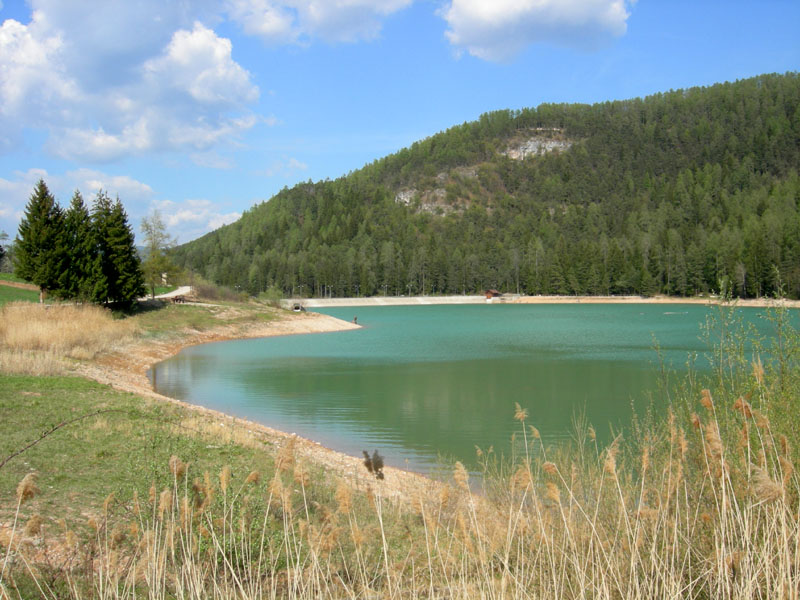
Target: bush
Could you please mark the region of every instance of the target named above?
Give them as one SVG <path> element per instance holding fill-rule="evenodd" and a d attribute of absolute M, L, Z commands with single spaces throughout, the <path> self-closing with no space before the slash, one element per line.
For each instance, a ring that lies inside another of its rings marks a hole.
<path fill-rule="evenodd" d="M 258 299 L 272 307 L 279 308 L 281 307 L 281 299 L 284 297 L 281 289 L 275 286 L 271 286 L 266 291 L 259 293 Z"/>
<path fill-rule="evenodd" d="M 246 294 L 231 289 L 227 287 L 221 286 L 205 281 L 195 282 L 193 287 L 194 295 L 198 300 L 202 300 L 214 302 L 219 301 L 227 301 L 232 302 L 245 301 L 247 298 Z"/>

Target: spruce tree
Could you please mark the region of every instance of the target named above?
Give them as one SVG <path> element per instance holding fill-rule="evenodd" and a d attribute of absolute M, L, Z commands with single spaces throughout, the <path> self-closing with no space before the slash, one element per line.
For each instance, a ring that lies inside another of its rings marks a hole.
<path fill-rule="evenodd" d="M 19 226 L 15 247 L 16 251 L 16 266 L 15 271 L 18 276 L 40 287 L 40 302 L 42 302 L 46 293 L 51 292 L 60 296 L 60 280 L 64 263 L 64 214 L 49 191 L 44 181 L 39 179 L 26 207 L 25 214 Z"/>
<path fill-rule="evenodd" d="M 92 270 L 92 288 L 91 297 L 93 301 L 105 304 L 109 302 L 111 297 L 111 282 L 116 281 L 116 275 L 112 269 L 111 250 L 108 241 L 108 232 L 111 216 L 112 205 L 109 196 L 101 189 L 95 199 L 91 214 L 91 234 L 94 250 L 94 256 Z"/>
<path fill-rule="evenodd" d="M 91 217 L 80 192 L 76 190 L 73 196 L 70 206 L 65 215 L 66 266 L 62 274 L 60 285 L 64 297 L 85 301 L 91 300 L 93 292 L 93 271 L 95 255 L 95 241 L 92 232 Z"/>
<path fill-rule="evenodd" d="M 127 222 L 127 216 L 119 200 L 113 203 L 106 193 L 101 190 L 98 194 L 93 207 L 92 216 L 92 224 L 95 252 L 93 272 L 94 285 L 92 291 L 92 298 L 97 302 L 106 304 L 111 303 L 130 304 L 145 293 L 144 282 L 139 260 L 134 243 L 134 235 Z"/>
<path fill-rule="evenodd" d="M 113 207 L 112 214 L 113 238 L 116 264 L 119 275 L 117 282 L 117 301 L 127 305 L 134 303 L 138 298 L 144 296 L 146 292 L 140 259 L 135 244 L 135 235 L 129 224 L 127 215 L 121 202 L 117 199 Z"/>

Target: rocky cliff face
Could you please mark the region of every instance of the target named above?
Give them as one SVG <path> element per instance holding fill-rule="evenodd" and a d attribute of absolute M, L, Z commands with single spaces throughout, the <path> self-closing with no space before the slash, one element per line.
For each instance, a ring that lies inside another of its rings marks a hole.
<path fill-rule="evenodd" d="M 527 132 L 527 136 L 522 139 L 518 136 L 511 142 L 506 150 L 502 154 L 514 160 L 522 160 L 531 156 L 541 155 L 555 151 L 563 151 L 569 149 L 572 145 L 572 141 L 564 137 L 562 129 L 534 129 Z"/>
<path fill-rule="evenodd" d="M 491 196 L 478 190 L 488 182 L 481 175 L 482 165 L 472 165 L 459 167 L 443 172 L 422 182 L 419 186 L 399 189 L 396 193 L 395 202 L 411 207 L 416 213 L 427 213 L 435 215 L 443 215 L 462 212 L 478 197 Z M 508 141 L 505 149 L 499 153 L 513 160 L 522 160 L 555 152 L 567 151 L 575 142 L 565 136 L 563 130 L 555 128 L 532 128 L 520 132 Z"/>

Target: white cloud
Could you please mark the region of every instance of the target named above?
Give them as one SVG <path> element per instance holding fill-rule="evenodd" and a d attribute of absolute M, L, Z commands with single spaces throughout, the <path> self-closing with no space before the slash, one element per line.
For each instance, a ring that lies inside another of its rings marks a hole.
<path fill-rule="evenodd" d="M 379 34 L 384 18 L 410 5 L 414 0 L 230 0 L 228 11 L 231 18 L 240 25 L 245 33 L 258 36 L 268 43 L 300 42 L 317 37 L 329 42 L 350 42 L 373 39 Z"/>
<path fill-rule="evenodd" d="M 36 14 L 30 28 L 12 19 L 4 21 L 0 27 L 0 147 L 10 148 L 15 144 L 21 132 L 21 125 L 25 124 L 35 127 L 45 126 L 50 120 L 60 118 L 66 104 L 73 103 L 79 99 L 80 93 L 75 82 L 65 76 L 59 62 L 59 57 L 63 43 L 60 36 L 34 35 L 33 30 L 37 28 Z"/>
<path fill-rule="evenodd" d="M 509 60 L 529 45 L 537 43 L 547 43 L 583 49 L 595 48 L 612 38 L 626 33 L 629 1 L 623 0 L 491 0 L 453 0 L 441 12 L 449 27 L 445 35 L 454 47 L 465 49 L 472 55 L 486 60 L 497 61 Z"/>
<path fill-rule="evenodd" d="M 259 95 L 258 88 L 251 83 L 249 73 L 231 59 L 232 45 L 230 40 L 218 37 L 216 33 L 195 21 L 192 31 L 182 30 L 175 32 L 163 55 L 144 63 L 147 84 L 161 90 L 172 89 L 180 95 L 187 94 L 195 101 L 203 105 L 224 108 L 236 107 L 256 101 Z"/>
<path fill-rule="evenodd" d="M 287 167 L 292 170 L 308 170 L 308 165 L 294 158 L 290 158 L 288 162 Z"/>
<path fill-rule="evenodd" d="M 270 0 L 232 0 L 229 4 L 229 14 L 232 19 L 239 24 L 247 35 L 257 36 L 271 43 L 277 43 L 294 42 L 300 34 L 295 25 L 295 14 L 285 6 L 281 5 Z"/>
<path fill-rule="evenodd" d="M 225 212 L 221 206 L 206 199 L 189 199 L 178 202 L 168 200 L 156 202 L 154 207 L 159 210 L 170 232 L 176 235 L 181 243 L 193 239 L 239 219 L 242 213 L 237 212 Z"/>
<path fill-rule="evenodd" d="M 235 212 L 224 214 L 220 214 L 212 215 L 208 222 L 208 226 L 209 230 L 214 230 L 226 225 L 234 222 L 241 218 L 241 213 Z"/>
<path fill-rule="evenodd" d="M 9 19 L 0 25 L 0 152 L 13 150 L 23 144 L 23 131 L 32 129 L 46 134 L 49 153 L 70 160 L 110 161 L 156 151 L 191 150 L 201 153 L 233 140 L 258 123 L 274 124 L 275 117 L 260 117 L 251 111 L 260 94 L 250 73 L 233 58 L 231 41 L 218 35 L 211 27 L 226 19 L 238 23 L 247 34 L 256 35 L 272 43 L 307 43 L 315 39 L 336 42 L 375 38 L 386 18 L 411 4 L 414 0 L 227 0 L 226 4 L 208 0 L 168 2 L 161 0 L 119 0 L 67 2 L 61 0 L 28 0 L 33 14 L 28 24 Z"/>
<path fill-rule="evenodd" d="M 126 207 L 135 205 L 144 206 L 154 195 L 153 189 L 147 184 L 134 179 L 126 175 L 109 175 L 92 169 L 80 169 L 70 172 L 59 178 L 49 178 L 58 181 L 60 186 L 64 187 L 67 182 L 74 188 L 80 189 L 85 198 L 93 198 L 95 193 L 101 189 L 113 196 L 119 196 L 122 202 Z"/>
<path fill-rule="evenodd" d="M 30 169 L 25 172 L 15 172 L 13 179 L 0 178 L 0 230 L 5 231 L 12 240 L 16 235 L 19 222 L 24 214 L 24 209 L 35 186 L 39 179 L 48 177 L 46 171 L 39 169 Z"/>
<path fill-rule="evenodd" d="M 405 8 L 411 4 L 411 0 L 301 0 L 294 3 L 297 9 L 301 27 L 311 33 L 329 41 L 344 42 L 352 42 L 362 39 L 372 39 L 380 32 L 382 20 L 393 13 Z"/>
<path fill-rule="evenodd" d="M 279 176 L 288 176 L 299 171 L 304 171 L 308 169 L 308 165 L 293 157 L 285 160 L 278 160 L 274 162 L 267 168 L 259 173 L 268 177 Z"/>
<path fill-rule="evenodd" d="M 190 157 L 193 163 L 200 167 L 223 170 L 232 169 L 235 165 L 232 159 L 221 155 L 216 152 L 209 152 L 193 153 Z"/>
<path fill-rule="evenodd" d="M 103 189 L 113 198 L 118 196 L 132 218 L 144 215 L 154 196 L 154 191 L 149 185 L 126 175 L 113 175 L 90 169 L 77 169 L 58 175 L 53 175 L 42 169 L 30 169 L 24 172 L 16 171 L 12 179 L 0 179 L 0 230 L 6 231 L 11 238 L 15 237 L 19 222 L 24 215 L 24 210 L 38 180 L 42 178 L 62 208 L 67 208 L 75 190 L 80 190 L 86 203 L 91 204 L 98 190 Z"/>
<path fill-rule="evenodd" d="M 0 178 L 0 231 L 4 231 L 13 240 L 16 236 L 18 225 L 24 213 L 24 209 L 35 184 L 42 175 L 42 170 L 30 170 L 26 173 L 17 173 L 17 179 L 11 180 Z"/>
<path fill-rule="evenodd" d="M 134 232 L 138 236 L 140 232 L 140 220 L 154 209 L 160 211 L 171 235 L 176 236 L 181 243 L 191 240 L 220 227 L 238 220 L 241 216 L 240 212 L 232 211 L 230 206 L 205 199 L 192 199 L 176 201 L 159 199 L 151 186 L 126 175 L 114 175 L 91 169 L 77 169 L 59 175 L 50 174 L 44 169 L 31 169 L 24 172 L 15 172 L 11 179 L 0 178 L 0 230 L 6 232 L 12 240 L 16 237 L 19 223 L 24 215 L 25 207 L 34 188 L 39 179 L 44 179 L 51 192 L 62 207 L 67 208 L 76 189 L 81 192 L 87 205 L 91 206 L 98 190 L 103 189 L 112 198 L 119 197 L 129 217 L 129 221 Z"/>
<path fill-rule="evenodd" d="M 156 150 L 205 149 L 234 137 L 260 121 L 248 108 L 260 95 L 248 72 L 232 58 L 232 43 L 198 21 L 188 21 L 188 6 L 195 15 L 204 13 L 203 1 L 190 4 L 145 0 L 141 2 L 65 3 L 58 0 L 34 0 L 32 21 L 27 25 L 7 19 L 0 28 L 0 150 L 18 145 L 24 127 L 49 131 L 48 147 L 52 153 L 65 158 L 105 161 Z"/>

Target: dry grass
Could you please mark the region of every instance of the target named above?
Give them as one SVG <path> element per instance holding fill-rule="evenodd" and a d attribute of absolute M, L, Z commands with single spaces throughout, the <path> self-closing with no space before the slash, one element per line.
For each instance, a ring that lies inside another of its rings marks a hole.
<path fill-rule="evenodd" d="M 64 369 L 64 358 L 90 360 L 102 352 L 109 351 L 135 334 L 135 325 L 129 320 L 115 320 L 108 310 L 92 305 L 42 305 L 27 303 L 11 303 L 0 308 L 0 368 L 3 372 L 48 375 L 62 373 Z"/>
<path fill-rule="evenodd" d="M 222 421 L 201 416 L 194 416 L 190 415 L 182 419 L 179 424 L 175 426 L 177 430 L 188 430 L 214 440 L 219 444 L 232 444 L 246 448 L 264 448 L 263 436 L 244 427 L 234 420 L 228 421 Z"/>
<path fill-rule="evenodd" d="M 53 353 L 17 351 L 0 346 L 0 373 L 11 374 L 19 374 L 39 376 L 53 376 L 65 374 L 67 370 L 64 360 L 60 357 Z"/>

